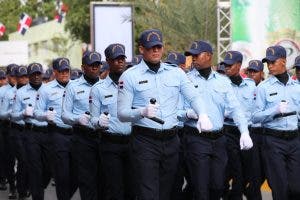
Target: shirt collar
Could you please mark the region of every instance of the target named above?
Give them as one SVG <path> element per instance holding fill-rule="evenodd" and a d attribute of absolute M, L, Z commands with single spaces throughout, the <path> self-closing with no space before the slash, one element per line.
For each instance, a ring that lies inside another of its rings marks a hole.
<path fill-rule="evenodd" d="M 272 85 L 276 83 L 276 82 L 280 84 L 281 83 L 282 84 L 276 77 L 272 75 L 272 77 L 271 75 L 269 82 L 270 80 L 270 84 L 272 84 Z M 288 81 L 286 85 L 291 85 L 295 83 L 295 80 L 292 79 L 290 75 L 288 75 L 289 77 Z"/>
<path fill-rule="evenodd" d="M 144 73 L 148 72 L 153 73 L 149 68 L 145 62 L 144 61 L 143 59 L 139 65 L 142 65 L 137 67 L 140 67 L 141 72 Z M 169 68 L 167 67 L 169 66 L 164 63 L 162 61 L 160 64 L 160 68 L 158 69 L 158 73 L 164 70 L 168 70 Z"/>

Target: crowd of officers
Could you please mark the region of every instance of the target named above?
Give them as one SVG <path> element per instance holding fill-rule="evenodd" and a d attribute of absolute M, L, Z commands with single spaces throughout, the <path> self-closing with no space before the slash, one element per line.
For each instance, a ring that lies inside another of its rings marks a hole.
<path fill-rule="evenodd" d="M 170 52 L 165 62 L 161 62 L 164 48 L 162 32 L 156 29 L 148 29 L 140 34 L 138 47 L 141 55 L 137 56 L 131 65 L 126 65 L 126 55 L 124 45 L 117 43 L 109 45 L 105 50 L 106 63 L 102 62 L 99 52 L 88 51 L 83 54 L 81 71 L 72 72 L 72 80 L 70 80 L 71 69 L 68 58 L 56 58 L 52 64 L 53 71 L 48 70 L 44 74 L 41 63 L 32 63 L 25 67 L 12 64 L 7 66 L 6 71 L 0 69 L 0 117 L 1 121 L 0 148 L 0 190 L 9 190 L 9 199 L 26 199 L 31 195 L 33 200 L 43 200 L 45 190 L 52 176 L 55 180 L 57 200 L 70 200 L 78 188 L 82 200 L 181 200 L 216 200 L 220 199 L 241 200 L 244 196 L 250 200 L 262 200 L 260 188 L 266 178 L 271 188 L 274 200 L 300 200 L 300 140 L 298 130 L 298 122 L 300 107 L 300 82 L 291 78 L 286 69 L 286 50 L 280 46 L 272 46 L 266 49 L 266 57 L 262 60 L 251 60 L 246 69 L 247 78 L 243 78 L 240 74 L 243 57 L 239 51 L 228 51 L 216 70 L 212 69 L 213 50 L 209 43 L 201 40 L 194 41 L 184 54 Z M 266 62 L 270 75 L 264 81 L 263 62 Z M 300 55 L 295 60 L 296 75 L 300 74 Z M 186 56 L 192 56 L 191 69 L 185 68 Z"/>

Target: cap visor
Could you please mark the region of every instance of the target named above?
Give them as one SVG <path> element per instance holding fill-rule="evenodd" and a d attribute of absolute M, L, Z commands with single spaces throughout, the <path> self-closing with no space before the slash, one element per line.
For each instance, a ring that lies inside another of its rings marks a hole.
<path fill-rule="evenodd" d="M 171 60 L 166 60 L 165 63 L 176 65 L 179 65 L 179 62 L 178 62 Z"/>
<path fill-rule="evenodd" d="M 38 73 L 36 72 L 42 73 L 42 71 L 38 70 L 33 70 L 28 73 L 30 75 L 34 73 Z"/>
<path fill-rule="evenodd" d="M 191 49 L 187 51 L 183 54 L 186 56 L 197 55 L 201 52 L 193 49 Z"/>
<path fill-rule="evenodd" d="M 263 64 L 264 63 L 268 61 L 272 61 L 272 62 L 278 59 L 278 57 L 272 56 L 268 56 L 263 59 L 262 60 Z"/>
<path fill-rule="evenodd" d="M 261 71 L 260 70 L 254 67 L 248 67 L 247 70 L 253 70 L 259 72 L 257 71 Z"/>
<path fill-rule="evenodd" d="M 66 66 L 68 65 L 64 66 L 57 70 L 59 71 L 63 71 L 67 69 L 70 70 L 71 69 L 70 66 Z"/>
<path fill-rule="evenodd" d="M 147 48 L 151 48 L 155 46 L 159 46 L 157 45 L 162 46 L 163 46 L 163 43 L 159 41 L 154 41 L 156 42 L 150 42 L 144 45 L 143 46 Z"/>
<path fill-rule="evenodd" d="M 225 60 L 219 64 L 224 65 L 233 65 L 235 62 L 236 61 L 230 60 Z"/>
<path fill-rule="evenodd" d="M 123 57 L 127 58 L 125 54 L 121 53 L 117 54 L 113 56 L 112 55 L 112 59 L 115 59 L 121 56 L 125 56 Z"/>

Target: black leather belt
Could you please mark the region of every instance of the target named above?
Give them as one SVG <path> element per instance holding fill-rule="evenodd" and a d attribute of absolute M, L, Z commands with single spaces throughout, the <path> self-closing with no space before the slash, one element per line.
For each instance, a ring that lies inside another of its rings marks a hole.
<path fill-rule="evenodd" d="M 28 130 L 36 132 L 47 133 L 48 131 L 47 127 L 45 126 L 38 126 L 31 123 L 25 123 L 25 129 Z"/>
<path fill-rule="evenodd" d="M 100 135 L 98 131 L 88 127 L 80 125 L 74 125 L 73 128 L 73 133 L 86 137 L 96 138 L 100 138 Z"/>
<path fill-rule="evenodd" d="M 225 117 L 224 120 L 224 122 L 231 123 L 233 123 L 235 121 L 231 118 Z"/>
<path fill-rule="evenodd" d="M 60 127 L 54 124 L 48 124 L 48 131 L 51 132 L 57 132 L 64 135 L 72 135 L 73 131 L 72 132 L 72 128 L 66 128 Z"/>
<path fill-rule="evenodd" d="M 172 138 L 177 135 L 178 131 L 178 128 L 176 127 L 174 127 L 170 129 L 155 129 L 139 126 L 134 126 L 132 127 L 133 131 L 132 130 L 133 134 L 137 135 L 141 135 L 153 138 L 154 139 L 163 140 L 167 140 Z"/>
<path fill-rule="evenodd" d="M 9 120 L 1 120 L 1 123 L 4 128 L 12 127 L 11 126 L 11 121 Z"/>
<path fill-rule="evenodd" d="M 199 133 L 198 129 L 193 127 L 188 126 L 184 126 L 185 133 L 188 134 L 200 137 L 208 138 L 209 139 L 215 140 L 223 136 L 223 134 L 224 136 L 223 129 L 220 130 L 207 132 L 207 131 Z"/>
<path fill-rule="evenodd" d="M 14 128 L 20 131 L 23 131 L 24 129 L 24 125 L 16 124 L 18 123 L 11 122 L 11 128 Z"/>
<path fill-rule="evenodd" d="M 112 133 L 105 132 L 101 132 L 101 138 L 103 141 L 107 141 L 111 143 L 118 144 L 128 144 L 130 139 L 130 135 L 124 135 Z"/>
<path fill-rule="evenodd" d="M 236 136 L 240 136 L 240 132 L 237 126 L 228 125 L 224 125 L 224 133 L 227 134 L 231 134 Z"/>
<path fill-rule="evenodd" d="M 295 138 L 298 137 L 299 133 L 298 134 L 298 129 L 296 130 L 277 130 L 268 128 L 264 128 L 264 133 L 267 135 L 279 138 L 281 139 L 290 140 Z"/>

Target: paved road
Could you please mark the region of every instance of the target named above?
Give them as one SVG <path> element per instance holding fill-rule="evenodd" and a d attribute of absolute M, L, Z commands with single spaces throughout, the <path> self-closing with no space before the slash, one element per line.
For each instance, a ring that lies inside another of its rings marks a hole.
<path fill-rule="evenodd" d="M 45 196 L 45 200 L 56 200 L 57 198 L 56 199 L 55 187 L 54 187 L 50 185 L 49 185 L 46 191 Z M 7 199 L 8 192 L 6 191 L 0 191 L 0 200 L 7 200 L 8 198 Z M 272 200 L 271 193 L 269 192 L 263 192 L 263 200 Z M 77 191 L 73 197 L 72 200 L 80 200 L 79 192 Z M 31 198 L 27 199 L 30 200 L 31 200 Z"/>

